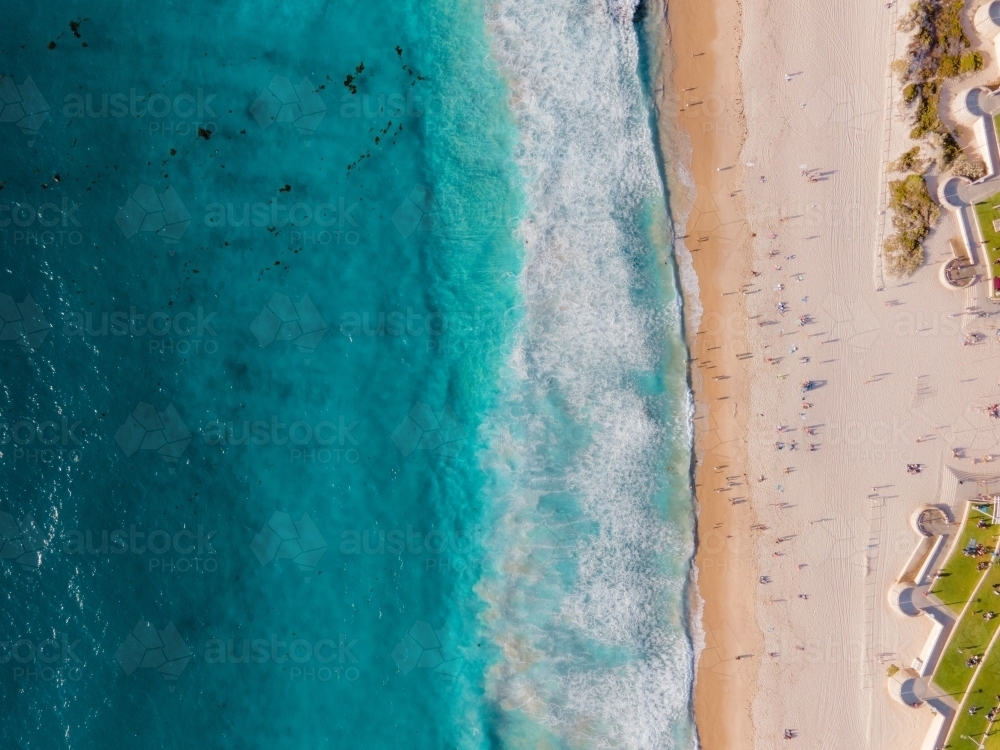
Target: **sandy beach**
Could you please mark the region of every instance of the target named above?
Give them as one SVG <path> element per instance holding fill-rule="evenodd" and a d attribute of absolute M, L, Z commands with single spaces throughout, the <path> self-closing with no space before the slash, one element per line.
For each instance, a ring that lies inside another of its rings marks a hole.
<path fill-rule="evenodd" d="M 685 285 L 692 385 L 695 392 L 696 494 L 699 502 L 698 532 L 696 612 L 701 607 L 700 631 L 694 637 L 703 639 L 696 677 L 695 714 L 702 747 L 747 747 L 751 729 L 750 703 L 758 669 L 754 660 L 734 657 L 761 651 L 762 640 L 753 622 L 754 601 L 744 593 L 752 589 L 756 568 L 749 554 L 749 536 L 735 518 L 753 518 L 750 506 L 733 506 L 729 499 L 746 493 L 746 412 L 740 413 L 737 404 L 746 402 L 748 382 L 741 372 L 736 355 L 745 351 L 743 296 L 724 293 L 738 288 L 751 263 L 739 249 L 749 238 L 739 203 L 728 195 L 738 188 L 741 176 L 739 169 L 718 170 L 718 165 L 736 166 L 745 135 L 737 56 L 740 47 L 739 6 L 733 2 L 702 3 L 697 0 L 677 0 L 669 4 L 666 70 L 671 71 L 660 106 L 661 138 L 690 152 L 690 163 L 672 164 L 671 193 L 673 214 L 687 221 L 679 225 L 682 277 L 689 263 L 697 277 L 697 290 Z M 735 480 L 743 490 L 722 494 Z M 690 311 L 701 307 L 701 320 L 693 320 Z"/>
<path fill-rule="evenodd" d="M 903 108 L 888 66 L 905 48 L 895 4 L 862 0 L 806 5 L 785 0 L 674 1 L 668 9 L 670 44 L 661 99 L 661 138 L 686 138 L 690 159 L 672 173 L 672 209 L 679 220 L 681 277 L 689 256 L 698 283 L 687 282 L 688 313 L 703 307 L 702 320 L 688 331 L 696 405 L 698 535 L 696 608 L 703 599 L 700 625 L 705 639 L 696 670 L 695 711 L 702 748 L 773 747 L 790 731 L 797 747 L 922 747 L 933 718 L 931 711 L 902 705 L 887 690 L 887 667 L 910 667 L 924 646 L 932 625 L 926 617 L 905 617 L 888 605 L 888 594 L 918 541 L 908 519 L 923 504 L 939 505 L 960 519 L 965 503 L 955 498 L 956 471 L 986 476 L 1000 436 L 983 405 L 998 400 L 996 313 L 983 280 L 967 290 L 947 290 L 937 278 L 959 228 L 947 211 L 926 244 L 927 264 L 910 279 L 885 278 L 878 253 L 885 233 L 886 162 L 909 148 L 910 113 Z M 978 1 L 966 7 L 966 31 L 987 62 L 984 71 L 949 82 L 942 101 L 999 75 L 993 45 L 978 38 L 971 25 Z M 951 121 L 965 147 L 972 133 Z"/>

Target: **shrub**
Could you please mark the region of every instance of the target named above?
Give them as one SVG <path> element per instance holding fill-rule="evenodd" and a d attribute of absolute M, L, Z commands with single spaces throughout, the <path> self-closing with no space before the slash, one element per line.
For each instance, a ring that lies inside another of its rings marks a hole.
<path fill-rule="evenodd" d="M 984 177 L 986 173 L 986 166 L 980 159 L 971 159 L 962 151 L 954 161 L 951 167 L 952 174 L 962 176 L 974 181 Z"/>
<path fill-rule="evenodd" d="M 892 212 L 892 221 L 895 234 L 886 240 L 883 248 L 887 269 L 892 276 L 911 275 L 923 265 L 925 259 L 921 243 L 940 217 L 940 209 L 931 198 L 922 175 L 912 174 L 901 180 L 889 181 L 889 208 Z"/>
<path fill-rule="evenodd" d="M 902 180 L 889 181 L 890 198 L 889 207 L 895 212 L 894 225 L 907 231 L 921 229 L 918 239 L 922 239 L 939 218 L 940 210 L 929 194 L 924 178 L 918 174 L 911 174 Z"/>
<path fill-rule="evenodd" d="M 941 137 L 942 159 L 942 163 L 944 167 L 951 166 L 962 152 L 955 137 L 950 131 L 946 131 Z"/>
<path fill-rule="evenodd" d="M 920 146 L 915 146 L 902 154 L 898 159 L 889 165 L 890 170 L 896 172 L 922 172 L 922 162 L 920 159 Z"/>
<path fill-rule="evenodd" d="M 959 74 L 961 63 L 961 59 L 956 56 L 947 56 L 942 59 L 937 73 L 942 77 L 947 78 L 953 77 Z"/>
<path fill-rule="evenodd" d="M 984 61 L 981 53 L 977 51 L 964 53 L 960 59 L 960 73 L 965 74 L 973 72 L 982 69 L 984 65 Z"/>
<path fill-rule="evenodd" d="M 911 35 L 904 57 L 893 61 L 890 69 L 901 79 L 903 100 L 914 112 L 910 139 L 920 140 L 933 135 L 928 144 L 936 151 L 941 169 L 950 168 L 956 173 L 976 180 L 986 172 L 983 165 L 963 157 L 955 136 L 940 118 L 941 87 L 946 79 L 976 71 L 984 66 L 983 54 L 973 50 L 961 24 L 966 0 L 915 0 L 899 25 L 900 30 Z M 939 210 L 930 197 L 921 174 L 910 174 L 906 179 L 890 182 L 894 235 L 886 240 L 883 250 L 889 272 L 895 275 L 911 274 L 924 264 L 924 255 L 921 242 L 938 220 Z M 899 172 L 922 172 L 926 168 L 920 159 L 920 146 L 908 151 L 888 167 Z"/>
<path fill-rule="evenodd" d="M 887 670 L 887 676 L 891 678 L 893 676 L 901 670 L 896 664 L 890 664 Z"/>
<path fill-rule="evenodd" d="M 939 132 L 942 128 L 938 115 L 938 108 L 940 95 L 938 86 L 936 81 L 930 81 L 919 87 L 919 98 L 915 115 L 915 127 L 911 138 L 917 139 L 929 133 Z"/>
<path fill-rule="evenodd" d="M 968 51 L 971 45 L 960 23 L 965 0 L 917 0 L 901 25 L 902 30 L 914 33 L 907 47 L 905 63 L 893 62 L 893 69 L 903 80 L 904 87 L 903 94 L 907 104 L 916 104 L 911 138 L 918 139 L 933 132 L 943 136 L 946 130 L 939 117 L 940 86 L 945 79 L 979 69 L 984 65 L 980 52 Z"/>
<path fill-rule="evenodd" d="M 919 242 L 914 243 L 898 236 L 893 236 L 886 239 L 883 247 L 886 269 L 890 275 L 895 277 L 910 276 L 922 267 L 925 261 L 923 249 Z"/>

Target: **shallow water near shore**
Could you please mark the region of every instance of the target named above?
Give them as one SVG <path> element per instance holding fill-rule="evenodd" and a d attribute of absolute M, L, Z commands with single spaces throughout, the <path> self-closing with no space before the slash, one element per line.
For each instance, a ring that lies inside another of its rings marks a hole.
<path fill-rule="evenodd" d="M 0 238 L 3 258 L 0 525 L 4 606 L 0 615 L 0 745 L 20 748 L 163 747 L 690 747 L 690 654 L 684 605 L 691 537 L 689 396 L 670 235 L 631 7 L 524 4 L 363 4 L 70 5 L 58 2 L 43 8 L 11 7 L 2 33 Z"/>

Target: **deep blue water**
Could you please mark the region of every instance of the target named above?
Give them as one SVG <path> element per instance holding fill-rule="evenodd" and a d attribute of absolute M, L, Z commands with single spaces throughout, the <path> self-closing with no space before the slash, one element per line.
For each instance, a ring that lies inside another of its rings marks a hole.
<path fill-rule="evenodd" d="M 67 3 L 7 4 L 0 34 L 0 319 L 0 579 L 0 748 L 680 747 L 689 745 L 690 650 L 685 602 L 691 531 L 688 400 L 668 228 L 631 12 L 586 3 L 364 2 Z"/>

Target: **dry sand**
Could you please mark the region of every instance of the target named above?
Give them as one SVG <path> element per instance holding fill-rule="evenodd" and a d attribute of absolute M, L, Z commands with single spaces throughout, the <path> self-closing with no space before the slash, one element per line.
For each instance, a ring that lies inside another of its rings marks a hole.
<path fill-rule="evenodd" d="M 672 0 L 669 9 L 671 80 L 660 94 L 661 136 L 670 144 L 687 135 L 691 163 L 671 166 L 672 207 L 686 236 L 679 251 L 682 275 L 689 249 L 698 285 L 687 284 L 689 310 L 705 308 L 699 326 L 689 332 L 695 393 L 699 549 L 695 560 L 705 643 L 696 670 L 695 711 L 702 748 L 777 747 L 786 728 L 797 732 L 794 748 L 919 748 L 932 718 L 927 709 L 909 709 L 891 699 L 886 688 L 887 665 L 909 666 L 931 629 L 927 618 L 905 618 L 889 609 L 886 595 L 917 541 L 907 519 L 921 503 L 955 503 L 940 491 L 948 466 L 995 474 L 972 459 L 1000 451 L 1000 429 L 982 413 L 983 404 L 1000 402 L 1000 321 L 981 281 L 972 291 L 946 291 L 937 278 L 958 228 L 946 213 L 928 245 L 928 264 L 909 280 L 883 279 L 878 254 L 884 234 L 885 162 L 908 148 L 909 115 L 902 111 L 888 65 L 906 43 L 896 31 L 897 8 L 879 0 L 804 3 L 791 0 Z M 956 92 L 1000 73 L 991 45 L 982 47 L 988 69 L 951 87 Z M 985 333 L 984 344 L 963 347 L 963 333 Z M 821 385 L 806 395 L 805 408 L 799 385 L 809 379 Z M 968 460 L 953 460 L 952 448 L 967 448 Z M 803 168 L 819 170 L 818 182 L 802 177 Z M 923 464 L 920 475 L 907 474 L 907 463 Z"/>

